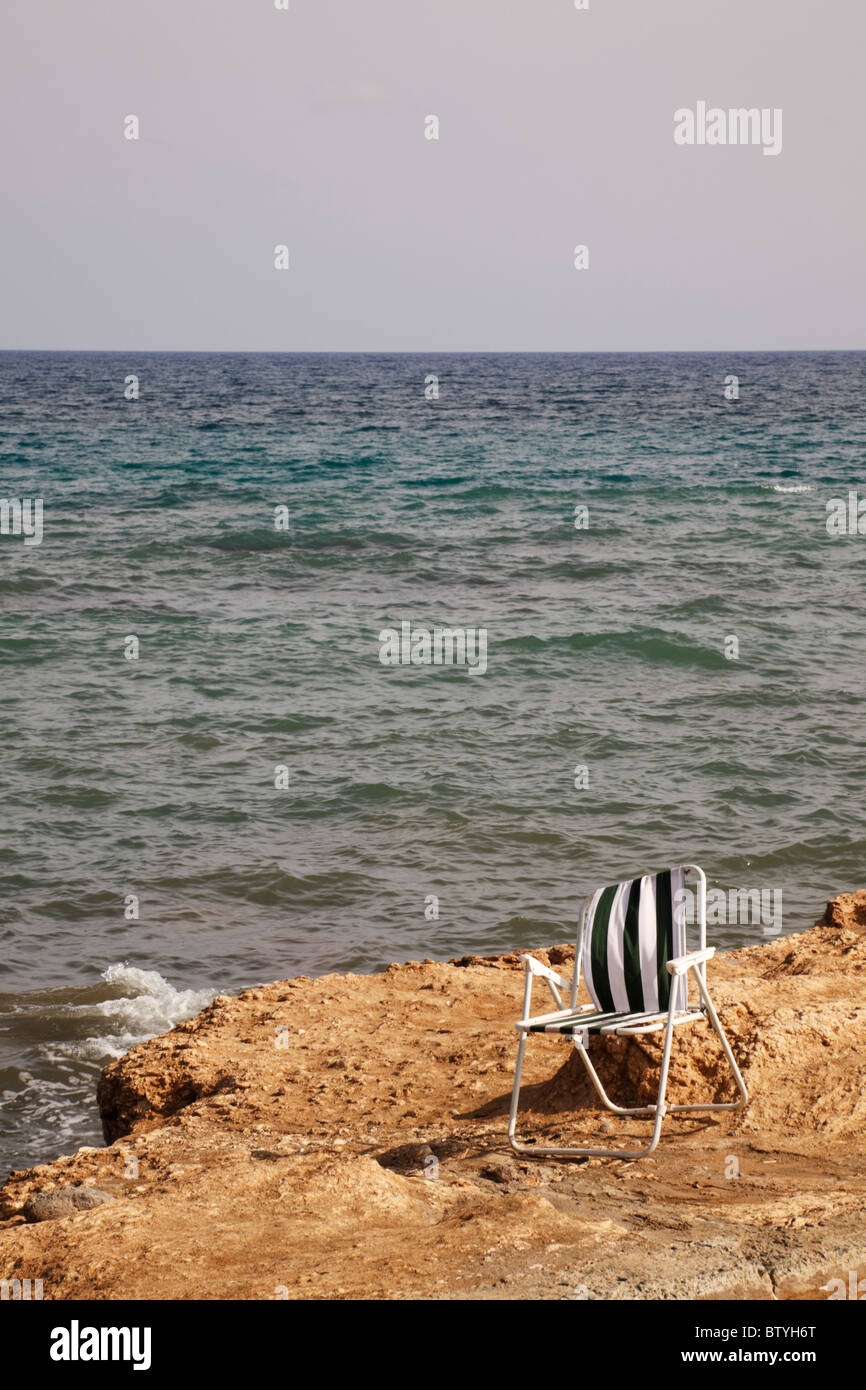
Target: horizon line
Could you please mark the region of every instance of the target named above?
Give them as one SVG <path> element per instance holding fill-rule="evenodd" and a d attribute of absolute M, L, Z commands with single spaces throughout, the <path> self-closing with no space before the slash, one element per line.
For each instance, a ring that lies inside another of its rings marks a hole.
<path fill-rule="evenodd" d="M 134 347 L 112 348 L 30 347 L 0 347 L 0 354 L 59 354 L 128 355 L 132 354 L 167 355 L 366 356 L 640 356 L 734 354 L 751 355 L 838 354 L 866 352 L 865 347 L 758 348 L 738 347 L 688 348 L 680 349 L 642 348 L 600 349 L 544 348 L 538 349 L 502 348 L 407 348 L 399 349 L 377 348 L 348 348 L 338 349 L 316 348 L 168 348 Z"/>

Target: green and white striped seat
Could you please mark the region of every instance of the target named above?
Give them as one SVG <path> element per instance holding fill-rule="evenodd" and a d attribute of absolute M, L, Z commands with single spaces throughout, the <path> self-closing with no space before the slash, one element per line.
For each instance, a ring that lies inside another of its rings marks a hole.
<path fill-rule="evenodd" d="M 585 915 L 581 961 L 582 974 L 596 1011 L 575 1013 L 574 1017 L 532 1024 L 530 1031 L 572 1033 L 577 1028 L 591 1033 L 614 1030 L 618 1024 L 637 1024 L 641 1018 L 655 1017 L 672 1007 L 676 1012 L 685 1008 L 687 979 L 672 977 L 667 968 L 668 961 L 686 953 L 684 868 L 676 868 L 599 889 L 593 896 Z"/>
<path fill-rule="evenodd" d="M 517 1153 L 569 1157 L 588 1156 L 641 1157 L 651 1153 L 658 1143 L 663 1117 L 669 1111 L 730 1110 L 746 1104 L 748 1093 L 706 986 L 706 963 L 715 953 L 706 946 L 706 874 L 696 865 L 650 874 L 598 890 L 583 906 L 573 979 L 569 980 L 528 954 L 522 957 L 525 971 L 523 1012 L 516 1024 L 519 1042 L 508 1129 L 509 1142 Z M 648 1145 L 634 1149 L 621 1149 L 523 1144 L 515 1138 L 522 1068 L 528 1038 L 534 1033 L 566 1034 L 581 1057 L 600 1098 L 608 1109 L 621 1116 L 653 1118 L 653 1132 Z M 665 1097 L 674 1027 L 706 1019 L 717 1034 L 740 1096 L 734 1101 L 666 1105 Z M 656 1104 L 630 1107 L 617 1105 L 609 1099 L 588 1053 L 590 1034 L 637 1035 L 664 1032 Z M 687 872 L 698 877 L 697 918 L 699 949 L 687 952 L 684 885 Z M 554 1012 L 533 1017 L 530 1006 L 533 982 L 538 977 L 545 982 L 559 1008 Z M 593 1003 L 576 1006 L 582 976 Z M 690 973 L 697 986 L 699 1003 L 689 1007 L 688 982 Z M 565 1008 L 559 988 L 569 991 L 570 1005 Z"/>

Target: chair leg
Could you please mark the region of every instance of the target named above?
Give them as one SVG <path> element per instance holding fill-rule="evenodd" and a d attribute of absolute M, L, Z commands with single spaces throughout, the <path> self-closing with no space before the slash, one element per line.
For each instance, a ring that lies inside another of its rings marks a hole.
<path fill-rule="evenodd" d="M 710 1021 L 718 1036 L 725 1055 L 733 1074 L 735 1082 L 740 1094 L 736 1101 L 723 1103 L 705 1103 L 673 1105 L 668 1108 L 672 1111 L 703 1110 L 733 1110 L 741 1108 L 747 1104 L 749 1095 L 729 1042 L 717 1014 L 700 971 L 696 969 L 695 973 L 702 998 Z"/>
<path fill-rule="evenodd" d="M 519 1041 L 515 1072 L 515 1077 L 509 1115 L 508 1136 L 510 1144 L 515 1151 L 522 1152 L 523 1148 L 515 1139 L 516 1122 L 519 1099 L 520 1082 L 527 1039 L 527 1033 L 521 1032 Z"/>

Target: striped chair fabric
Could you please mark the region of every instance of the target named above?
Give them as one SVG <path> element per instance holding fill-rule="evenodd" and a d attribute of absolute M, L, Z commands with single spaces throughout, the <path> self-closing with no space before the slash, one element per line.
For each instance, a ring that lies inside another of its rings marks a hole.
<path fill-rule="evenodd" d="M 587 910 L 581 961 L 582 974 L 596 1011 L 533 1026 L 532 1031 L 571 1033 L 578 1029 L 593 1032 L 618 1023 L 686 1008 L 686 976 L 675 980 L 666 969 L 668 960 L 687 953 L 684 892 L 685 869 L 677 868 L 600 889 L 595 893 Z"/>

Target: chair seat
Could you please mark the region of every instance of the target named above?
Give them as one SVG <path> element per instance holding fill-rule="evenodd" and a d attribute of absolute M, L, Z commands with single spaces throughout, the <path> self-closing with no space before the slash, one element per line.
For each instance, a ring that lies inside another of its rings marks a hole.
<path fill-rule="evenodd" d="M 660 1028 L 667 1022 L 667 1011 L 657 1011 L 645 1012 L 575 1012 L 567 1011 L 558 1015 L 547 1015 L 520 1021 L 517 1026 L 521 1031 L 572 1034 L 577 1031 L 590 1033 L 611 1032 L 627 1029 L 636 1032 Z M 682 1010 L 674 1014 L 674 1025 L 703 1017 L 702 1010 Z"/>

